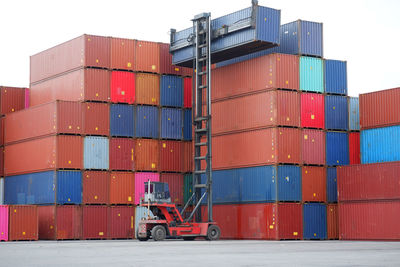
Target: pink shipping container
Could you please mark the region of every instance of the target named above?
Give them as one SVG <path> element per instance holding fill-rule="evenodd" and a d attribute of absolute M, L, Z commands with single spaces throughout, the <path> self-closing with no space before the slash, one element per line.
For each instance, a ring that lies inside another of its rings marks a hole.
<path fill-rule="evenodd" d="M 325 132 L 321 130 L 307 129 L 302 129 L 302 163 L 305 164 L 321 165 L 325 165 L 325 158 L 326 154 L 325 147 Z"/>
<path fill-rule="evenodd" d="M 25 108 L 25 94 L 26 88 L 8 87 L 6 87 L 0 86 L 0 116 L 3 115 L 11 113 Z"/>
<path fill-rule="evenodd" d="M 9 211 L 9 207 L 6 205 L 0 205 L 0 241 L 8 241 L 8 233 Z"/>
<path fill-rule="evenodd" d="M 160 181 L 160 176 L 158 173 L 146 172 L 136 172 L 135 175 L 135 204 L 140 204 L 140 198 L 143 198 L 144 196 L 144 182 L 147 182 L 148 180 L 157 182 Z"/>
<path fill-rule="evenodd" d="M 183 187 L 184 181 L 183 174 L 171 173 L 161 173 L 160 176 L 160 181 L 163 182 L 168 183 L 172 203 L 174 203 L 177 205 L 183 205 Z"/>

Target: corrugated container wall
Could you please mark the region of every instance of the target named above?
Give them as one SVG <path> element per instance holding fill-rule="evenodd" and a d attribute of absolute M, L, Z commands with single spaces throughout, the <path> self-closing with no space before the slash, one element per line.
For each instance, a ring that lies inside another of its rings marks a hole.
<path fill-rule="evenodd" d="M 227 205 L 213 205 L 213 219 L 217 222 L 221 230 L 221 239 L 239 239 L 240 235 L 240 220 L 239 213 L 240 205 L 236 204 L 231 204 Z M 207 210 L 208 212 L 207 206 L 203 205 L 201 208 L 201 213 L 203 217 L 203 220 L 207 220 Z M 263 226 L 259 228 L 264 229 Z"/>
<path fill-rule="evenodd" d="M 108 211 L 109 207 L 103 206 L 86 205 L 82 207 L 83 211 L 83 218 L 82 222 L 83 230 L 83 239 L 108 239 Z"/>
<path fill-rule="evenodd" d="M 111 54 L 111 69 L 120 70 L 134 70 L 135 66 L 135 46 L 136 40 L 127 39 L 119 38 L 115 38 L 111 38 L 111 50 L 110 48 Z"/>
<path fill-rule="evenodd" d="M 179 141 L 163 140 L 161 141 L 160 142 L 160 149 L 159 147 L 160 155 L 160 162 L 159 171 L 164 172 L 182 172 L 183 168 L 183 162 L 182 158 L 183 154 L 183 142 Z"/>
<path fill-rule="evenodd" d="M 309 129 L 303 129 L 302 132 L 302 164 L 320 165 L 324 165 L 326 157 L 325 150 L 326 146 L 325 145 L 325 132 L 321 130 Z"/>
<path fill-rule="evenodd" d="M 160 138 L 163 139 L 178 139 L 178 140 L 182 139 L 183 127 L 183 116 L 182 109 L 170 108 L 161 108 L 161 116 L 160 123 L 161 123 L 160 127 L 161 129 L 160 134 Z"/>
<path fill-rule="evenodd" d="M 350 132 L 349 135 L 349 154 L 350 164 L 360 164 L 361 161 L 360 156 L 361 158 L 360 149 L 360 133 L 358 132 Z"/>
<path fill-rule="evenodd" d="M 0 177 L 0 205 L 4 205 L 4 177 Z"/>
<path fill-rule="evenodd" d="M 160 102 L 161 106 L 178 107 L 183 107 L 183 78 L 176 76 L 166 75 L 162 75 L 161 78 L 160 97 L 161 101 Z"/>
<path fill-rule="evenodd" d="M 100 103 L 89 102 L 85 103 L 83 108 L 84 112 L 84 135 L 97 135 L 108 136 L 110 132 L 110 108 L 109 104 L 105 103 Z"/>
<path fill-rule="evenodd" d="M 183 139 L 186 140 L 192 140 L 193 127 L 192 122 L 192 109 L 185 109 L 183 112 L 183 117 L 184 115 L 183 122 Z"/>
<path fill-rule="evenodd" d="M 348 105 L 346 96 L 326 95 L 325 98 L 325 129 L 334 130 L 348 130 Z"/>
<path fill-rule="evenodd" d="M 147 41 L 143 41 L 137 40 L 135 46 L 135 71 L 158 73 L 160 72 L 160 50 L 159 43 Z"/>
<path fill-rule="evenodd" d="M 349 97 L 348 101 L 349 105 L 348 104 L 349 116 L 349 130 L 352 131 L 359 131 L 360 129 L 360 124 L 359 105 L 359 98 L 357 97 Z"/>
<path fill-rule="evenodd" d="M 182 172 L 186 173 L 191 172 L 192 172 L 194 168 L 193 165 L 194 165 L 193 158 L 194 157 L 193 150 L 193 143 L 191 142 L 182 142 L 183 146 L 183 168 Z"/>
<path fill-rule="evenodd" d="M 193 192 L 193 176 L 190 172 L 190 174 L 185 174 L 184 177 L 183 194 L 183 202 L 185 205 L 191 196 L 192 196 Z"/>
<path fill-rule="evenodd" d="M 110 170 L 119 170 L 134 171 L 134 155 L 135 141 L 130 138 L 111 138 L 109 142 L 110 142 L 109 154 L 109 166 Z"/>
<path fill-rule="evenodd" d="M 302 178 L 301 176 L 302 183 L 302 202 L 326 202 L 326 170 L 324 167 L 310 166 L 302 166 Z"/>
<path fill-rule="evenodd" d="M 0 205 L 0 241 L 8 241 L 8 237 L 9 221 L 9 207 L 5 205 Z"/>
<path fill-rule="evenodd" d="M 105 137 L 87 136 L 84 139 L 84 146 L 83 161 L 84 169 L 90 169 L 109 170 L 109 139 Z"/>
<path fill-rule="evenodd" d="M 183 193 L 184 179 L 183 174 L 173 173 L 161 173 L 160 176 L 160 182 L 164 182 L 168 184 L 171 198 L 171 202 L 176 204 L 177 205 L 184 205 L 183 200 Z"/>
<path fill-rule="evenodd" d="M 191 76 L 193 71 L 192 69 L 174 65 L 172 65 L 172 56 L 169 51 L 170 47 L 170 45 L 165 43 L 159 43 L 160 51 L 160 73 L 163 74 L 168 74 L 184 76 Z"/>
<path fill-rule="evenodd" d="M 334 94 L 347 95 L 347 61 L 331 60 L 324 60 L 325 66 L 324 72 L 325 78 L 325 93 Z"/>
<path fill-rule="evenodd" d="M 134 137 L 134 107 L 130 105 L 116 104 L 112 104 L 110 107 L 110 135 L 118 137 Z"/>
<path fill-rule="evenodd" d="M 303 239 L 317 239 L 322 240 L 327 239 L 327 220 L 326 205 L 319 203 L 307 203 L 303 205 Z"/>
<path fill-rule="evenodd" d="M 30 106 L 30 90 L 31 89 L 27 88 L 25 90 L 25 109 L 29 108 Z"/>
<path fill-rule="evenodd" d="M 9 205 L 9 228 L 8 232 L 9 238 L 7 239 L 11 241 L 20 240 L 38 240 L 38 213 L 37 206 L 29 205 Z"/>
<path fill-rule="evenodd" d="M 0 115 L 3 115 L 11 113 L 25 108 L 25 92 L 26 88 L 8 87 L 4 87 L 0 86 Z"/>
<path fill-rule="evenodd" d="M 155 74 L 143 73 L 136 73 L 135 78 L 135 104 L 157 105 L 161 104 L 160 103 L 160 76 Z"/>
<path fill-rule="evenodd" d="M 184 108 L 192 108 L 192 90 L 193 82 L 191 77 L 186 77 L 188 78 L 184 78 Z"/>
<path fill-rule="evenodd" d="M 303 91 L 323 93 L 324 92 L 323 75 L 323 60 L 318 58 L 306 57 L 302 56 L 299 61 L 300 71 L 300 90 Z"/>
<path fill-rule="evenodd" d="M 135 185 L 134 187 L 135 181 L 134 172 L 111 172 L 110 185 L 110 204 L 134 204 Z"/>
<path fill-rule="evenodd" d="M 135 175 L 135 184 L 134 186 L 135 190 L 135 194 L 134 196 L 136 205 L 140 203 L 140 198 L 143 198 L 144 196 L 144 183 L 150 180 L 151 181 L 157 182 L 160 181 L 160 175 L 159 173 L 145 172 L 137 172 L 133 175 Z"/>
<path fill-rule="evenodd" d="M 110 177 L 110 173 L 105 171 L 84 171 L 82 177 L 82 204 L 109 204 L 109 197 Z"/>
<path fill-rule="evenodd" d="M 141 138 L 139 137 L 158 138 L 159 136 L 159 110 L 157 107 L 147 106 L 137 106 L 136 108 L 135 127 L 135 136 Z"/>
<path fill-rule="evenodd" d="M 339 231 L 338 222 L 339 218 L 338 213 L 338 204 L 328 204 L 327 207 L 327 239 L 339 239 Z"/>
<path fill-rule="evenodd" d="M 323 129 L 325 125 L 325 113 L 324 96 L 320 94 L 308 93 L 302 93 L 301 96 L 301 126 L 307 128 L 316 128 Z"/>
<path fill-rule="evenodd" d="M 125 239 L 130 239 L 134 238 L 135 234 L 135 225 L 134 227 L 135 219 L 135 207 L 131 206 L 110 206 L 109 209 L 108 224 L 109 228 L 108 233 L 109 238 L 116 239 L 122 238 Z"/>
<path fill-rule="evenodd" d="M 341 168 L 341 166 L 339 167 L 328 167 L 326 168 L 327 172 L 326 176 L 327 182 L 326 181 L 327 201 L 329 203 L 336 203 L 338 200 L 337 180 L 337 168 Z"/>
<path fill-rule="evenodd" d="M 111 76 L 111 102 L 116 103 L 124 103 L 133 104 L 135 101 L 135 73 L 120 71 L 112 71 Z"/>
<path fill-rule="evenodd" d="M 349 144 L 348 133 L 344 132 L 338 132 L 326 131 L 326 165 L 330 166 L 349 165 Z"/>
<path fill-rule="evenodd" d="M 140 171 L 157 171 L 159 168 L 159 141 L 150 139 L 136 139 L 135 144 L 135 160 L 134 158 L 135 164 L 135 170 Z"/>

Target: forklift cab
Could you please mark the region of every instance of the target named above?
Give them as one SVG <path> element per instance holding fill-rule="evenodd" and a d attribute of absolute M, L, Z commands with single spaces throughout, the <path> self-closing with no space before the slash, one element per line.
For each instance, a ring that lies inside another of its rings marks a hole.
<path fill-rule="evenodd" d="M 168 183 L 147 181 L 149 182 L 145 182 L 145 187 L 144 202 L 157 203 L 171 203 L 171 201 Z"/>

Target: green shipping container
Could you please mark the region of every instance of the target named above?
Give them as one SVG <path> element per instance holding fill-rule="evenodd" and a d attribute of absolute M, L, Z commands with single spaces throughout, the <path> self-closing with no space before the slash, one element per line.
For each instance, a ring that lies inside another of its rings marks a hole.
<path fill-rule="evenodd" d="M 184 177 L 184 193 L 183 200 L 184 198 L 184 203 L 185 205 L 193 193 L 193 178 L 192 174 L 185 174 Z"/>
<path fill-rule="evenodd" d="M 302 91 L 317 92 L 322 93 L 324 92 L 323 73 L 323 60 L 318 58 L 308 57 L 300 57 L 300 90 Z"/>

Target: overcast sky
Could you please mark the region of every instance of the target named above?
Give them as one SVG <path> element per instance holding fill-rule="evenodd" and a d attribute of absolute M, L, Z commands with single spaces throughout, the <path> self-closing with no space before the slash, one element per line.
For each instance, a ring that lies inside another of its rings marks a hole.
<path fill-rule="evenodd" d="M 214 18 L 251 6 L 251 0 L 205 0 L 196 2 L 191 0 L 84 0 L 27 0 L 23 1 L 11 0 L 0 0 L 0 85 L 28 87 L 29 83 L 29 56 L 80 35 L 84 33 L 165 42 L 169 42 L 169 29 L 174 27 L 178 30 L 191 26 L 191 20 L 196 13 L 210 12 Z M 400 87 L 400 54 L 399 50 L 400 38 L 400 0 L 337 0 L 333 1 L 321 0 L 259 0 L 259 5 L 281 9 L 281 24 L 300 19 L 324 23 L 324 58 L 348 60 L 348 76 L 349 94 L 355 96 L 361 93 L 396 87 Z"/>

